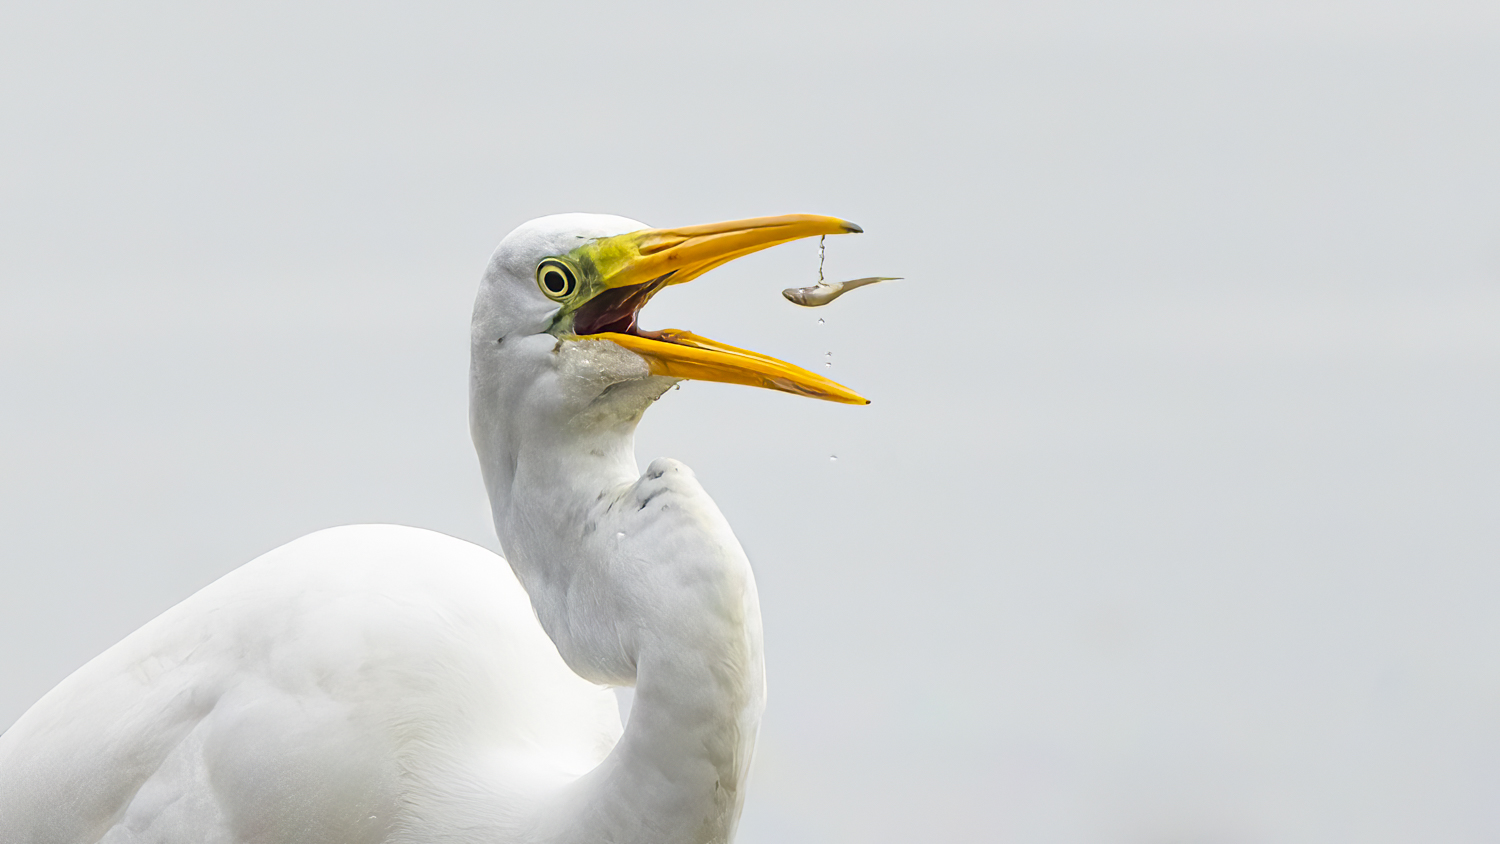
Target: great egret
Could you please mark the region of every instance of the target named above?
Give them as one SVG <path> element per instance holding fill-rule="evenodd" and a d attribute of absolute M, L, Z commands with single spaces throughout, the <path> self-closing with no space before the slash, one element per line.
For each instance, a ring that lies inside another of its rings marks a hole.
<path fill-rule="evenodd" d="M 424 844 L 440 842 L 727 842 L 733 838 L 764 699 L 761 623 L 752 569 L 727 522 L 684 464 L 664 458 L 638 473 L 631 440 L 643 410 L 681 378 L 751 384 L 845 403 L 866 403 L 843 386 L 789 364 L 679 331 L 641 332 L 635 315 L 654 294 L 740 256 L 796 238 L 861 231 L 837 218 L 797 215 L 659 230 L 615 216 L 566 214 L 526 222 L 501 242 L 480 285 L 472 323 L 471 429 L 506 558 L 460 540 L 414 528 L 380 525 L 334 528 L 303 537 L 241 567 L 166 612 L 68 677 L 0 737 L 0 840 L 10 844 L 97 842 Z M 610 686 L 635 686 L 634 708 L 623 731 Z"/>

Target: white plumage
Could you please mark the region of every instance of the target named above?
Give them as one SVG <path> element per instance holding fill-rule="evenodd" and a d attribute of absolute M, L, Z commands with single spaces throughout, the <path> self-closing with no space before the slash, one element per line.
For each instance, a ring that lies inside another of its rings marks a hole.
<path fill-rule="evenodd" d="M 70 676 L 31 709 L 0 743 L 0 825 L 7 841 L 398 841 L 407 817 L 461 821 L 443 799 L 482 786 L 513 799 L 538 786 L 576 778 L 603 759 L 621 732 L 613 695 L 569 672 L 534 619 L 525 594 L 504 562 L 485 549 L 433 532 L 397 526 L 369 525 L 323 530 L 277 549 L 227 575 L 154 620 Z M 508 772 L 494 761 L 527 758 L 525 768 Z"/>
<path fill-rule="evenodd" d="M 750 566 L 724 518 L 684 465 L 659 459 L 640 475 L 633 460 L 632 433 L 644 410 L 682 376 L 751 383 L 848 402 L 853 395 L 809 372 L 701 339 L 661 340 L 635 329 L 634 315 L 656 290 L 749 251 L 811 234 L 858 230 L 832 218 L 770 218 L 680 230 L 650 230 L 635 221 L 594 215 L 563 215 L 530 222 L 506 238 L 492 260 L 476 302 L 472 341 L 471 427 L 507 560 L 464 541 L 414 528 L 374 524 L 330 529 L 299 539 L 236 570 L 160 616 L 71 675 L 0 737 L 0 841 L 7 843 L 229 842 L 383 844 L 449 842 L 706 842 L 732 839 L 764 698 L 760 616 Z M 637 687 L 630 725 L 623 732 L 610 685 Z M 545 259 L 567 268 L 576 289 L 563 296 L 561 279 L 540 276 Z"/>

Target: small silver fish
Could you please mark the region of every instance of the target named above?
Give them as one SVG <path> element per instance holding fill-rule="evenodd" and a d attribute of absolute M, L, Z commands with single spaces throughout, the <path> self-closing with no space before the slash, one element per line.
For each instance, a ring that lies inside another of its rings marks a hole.
<path fill-rule="evenodd" d="M 891 280 L 899 280 L 899 277 L 868 277 L 848 281 L 820 283 L 809 287 L 783 289 L 782 294 L 789 302 L 806 307 L 816 307 L 828 304 L 845 292 L 874 283 Z"/>

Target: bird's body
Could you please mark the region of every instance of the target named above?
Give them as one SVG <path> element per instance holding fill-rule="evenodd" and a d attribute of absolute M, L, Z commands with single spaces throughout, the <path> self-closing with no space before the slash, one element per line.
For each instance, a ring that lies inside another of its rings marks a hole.
<path fill-rule="evenodd" d="M 634 317 L 651 294 L 741 254 L 790 239 L 858 229 L 828 217 L 773 218 L 661 231 L 616 216 L 560 215 L 524 225 L 502 242 L 480 287 L 471 336 L 471 429 L 506 558 L 460 540 L 413 528 L 379 525 L 330 529 L 281 547 L 231 573 L 162 615 L 70 676 L 0 736 L 0 842 L 7 844 L 240 844 L 585 844 L 702 844 L 732 840 L 765 698 L 759 603 L 749 562 L 722 515 L 685 465 L 658 459 L 640 474 L 633 453 L 633 430 L 648 406 L 683 377 L 753 384 L 852 403 L 864 401 L 819 375 L 683 332 L 642 333 Z M 610 686 L 636 688 L 629 724 L 622 728 Z"/>
<path fill-rule="evenodd" d="M 570 672 L 538 624 L 505 560 L 482 548 L 430 531 L 387 525 L 335 528 L 304 537 L 243 566 L 166 612 L 74 673 L 12 727 L 0 743 L 0 824 L 5 842 L 161 842 L 322 841 L 525 841 L 524 818 L 479 815 L 482 810 L 538 804 L 537 793 L 575 779 L 602 761 L 621 733 L 614 695 Z M 491 799 L 445 803 L 445 795 L 478 792 Z M 504 764 L 524 757 L 525 767 Z"/>

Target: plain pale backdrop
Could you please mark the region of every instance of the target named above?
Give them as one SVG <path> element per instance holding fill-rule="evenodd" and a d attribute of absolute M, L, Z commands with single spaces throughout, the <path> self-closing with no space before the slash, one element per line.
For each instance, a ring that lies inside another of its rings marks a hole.
<path fill-rule="evenodd" d="M 756 564 L 764 605 L 771 698 L 740 835 L 742 844 L 925 841 L 1158 844 L 1492 842 L 1500 838 L 1500 9 L 1494 2 L 1266 2 L 804 3 L 6 3 L 0 51 L 0 728 L 73 669 L 167 607 L 254 555 L 326 525 L 377 520 L 425 526 L 496 547 L 466 429 L 467 324 L 473 291 L 491 248 L 513 225 L 546 212 L 598 210 L 666 226 L 799 211 L 857 220 L 868 234 L 828 240 L 830 276 L 905 275 L 812 312 L 785 304 L 776 291 L 816 279 L 816 243 L 797 243 L 739 261 L 650 305 L 644 324 L 685 328 L 825 370 L 875 401 L 857 409 L 728 385 L 686 384 L 646 415 L 637 454 L 686 460 L 721 505 Z"/>

